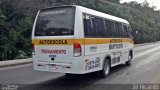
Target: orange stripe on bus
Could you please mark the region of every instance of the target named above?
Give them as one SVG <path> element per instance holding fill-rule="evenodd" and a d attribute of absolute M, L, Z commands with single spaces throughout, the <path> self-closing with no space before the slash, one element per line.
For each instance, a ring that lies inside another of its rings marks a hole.
<path fill-rule="evenodd" d="M 36 45 L 73 45 L 74 42 L 81 43 L 79 44 L 84 45 L 99 44 L 103 44 L 118 43 L 125 43 L 134 44 L 133 40 L 132 40 L 128 38 L 85 38 L 83 39 L 44 39 L 32 40 L 32 44 L 33 43 Z"/>

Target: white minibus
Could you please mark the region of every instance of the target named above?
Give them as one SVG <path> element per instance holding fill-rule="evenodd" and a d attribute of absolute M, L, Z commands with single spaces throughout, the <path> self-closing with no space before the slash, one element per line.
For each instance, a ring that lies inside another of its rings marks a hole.
<path fill-rule="evenodd" d="M 110 15 L 97 11 L 80 6 L 74 5 L 68 6 L 59 6 L 47 8 L 40 10 L 37 15 L 33 26 L 32 35 L 32 46 L 33 66 L 34 70 L 52 72 L 57 72 L 69 74 L 84 74 L 92 72 L 97 72 L 103 77 L 109 76 L 110 68 L 120 64 L 132 65 L 131 64 L 133 57 L 133 49 L 134 43 L 131 37 L 131 28 L 129 22 L 123 19 Z"/>

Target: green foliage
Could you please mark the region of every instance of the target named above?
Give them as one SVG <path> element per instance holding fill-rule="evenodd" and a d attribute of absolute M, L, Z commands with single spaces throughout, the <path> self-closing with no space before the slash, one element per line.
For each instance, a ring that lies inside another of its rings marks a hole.
<path fill-rule="evenodd" d="M 24 53 L 31 52 L 31 43 L 30 45 L 31 30 L 33 22 L 32 23 L 33 19 L 30 17 L 26 17 L 22 12 L 18 12 L 11 4 L 6 2 L 2 2 L 1 6 L 0 7 L 1 12 L 1 16 L 4 16 L 3 17 L 0 22 L 0 31 L 1 29 L 0 38 L 0 59 L 2 60 L 6 60 L 15 59 L 19 54 L 19 50 L 22 50 Z M 28 56 L 31 56 L 31 54 L 28 54 Z"/>
<path fill-rule="evenodd" d="M 19 59 L 28 58 L 27 54 L 23 51 L 19 50 L 18 51 L 16 58 L 17 59 Z"/>
<path fill-rule="evenodd" d="M 83 6 L 89 8 L 109 14 L 126 19 L 130 22 L 133 29 L 132 33 L 135 39 L 135 43 L 140 43 L 151 42 L 160 40 L 160 11 L 154 11 L 154 7 L 150 7 L 149 8 L 148 3 L 138 4 L 137 2 L 133 2 L 121 4 L 120 5 L 119 0 L 1 0 L 0 3 L 0 60 L 7 60 L 19 58 L 26 58 L 31 57 L 31 34 L 33 22 L 35 17 L 38 10 L 44 8 L 57 5 L 68 5 L 73 4 Z M 107 3 L 109 2 L 113 2 L 115 4 Z"/>

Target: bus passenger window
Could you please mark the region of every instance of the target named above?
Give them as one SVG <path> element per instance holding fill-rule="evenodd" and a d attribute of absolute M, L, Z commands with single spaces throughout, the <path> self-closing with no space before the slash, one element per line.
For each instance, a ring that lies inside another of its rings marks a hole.
<path fill-rule="evenodd" d="M 127 25 L 123 25 L 124 31 L 124 37 L 127 38 L 129 37 L 128 33 L 128 29 Z"/>
<path fill-rule="evenodd" d="M 115 23 L 112 21 L 109 22 L 109 28 L 110 26 L 111 33 L 110 37 L 115 37 Z"/>
<path fill-rule="evenodd" d="M 120 33 L 119 28 L 119 23 L 117 22 L 115 22 L 115 37 L 120 37 L 119 31 Z"/>
<path fill-rule="evenodd" d="M 90 16 L 88 15 L 84 15 L 84 21 L 83 19 L 84 23 L 84 29 L 85 37 L 93 37 L 93 32 L 91 24 Z"/>
<path fill-rule="evenodd" d="M 120 23 L 118 23 L 118 37 L 121 38 L 123 37 L 123 33 L 122 24 Z"/>
<path fill-rule="evenodd" d="M 93 32 L 95 37 L 100 36 L 99 34 L 98 27 L 98 19 L 95 17 L 93 17 L 91 18 L 93 27 Z"/>
<path fill-rule="evenodd" d="M 100 37 L 105 38 L 106 36 L 106 31 L 104 26 L 104 22 L 103 19 L 100 18 L 96 20 L 98 20 L 98 28 L 99 36 L 97 37 Z"/>
<path fill-rule="evenodd" d="M 109 21 L 110 22 L 109 20 L 105 20 L 105 24 L 107 37 L 108 39 L 111 35 L 111 29 Z"/>
<path fill-rule="evenodd" d="M 123 36 L 123 32 L 122 23 L 119 23 L 119 30 L 120 34 L 119 32 L 121 39 Z"/>
<path fill-rule="evenodd" d="M 93 26 L 93 31 L 96 38 L 101 37 L 103 38 L 106 37 L 105 26 L 104 28 L 104 23 L 103 19 L 99 18 L 95 17 L 97 18 L 92 18 Z"/>

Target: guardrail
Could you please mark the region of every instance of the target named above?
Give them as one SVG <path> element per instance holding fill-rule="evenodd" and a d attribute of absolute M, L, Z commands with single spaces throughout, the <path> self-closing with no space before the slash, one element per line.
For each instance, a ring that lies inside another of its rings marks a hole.
<path fill-rule="evenodd" d="M 21 59 L 13 60 L 1 61 L 0 64 L 0 68 L 5 67 L 7 67 L 19 65 L 28 64 L 32 63 L 32 58 L 28 58 L 30 59 Z"/>

